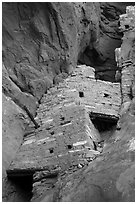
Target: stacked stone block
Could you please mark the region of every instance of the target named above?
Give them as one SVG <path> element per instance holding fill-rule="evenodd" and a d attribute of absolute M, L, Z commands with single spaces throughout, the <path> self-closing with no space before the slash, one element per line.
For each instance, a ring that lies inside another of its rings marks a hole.
<path fill-rule="evenodd" d="M 133 6 L 128 6 L 126 9 L 126 14 L 121 15 L 120 18 L 120 28 L 124 35 L 122 39 L 122 43 L 121 48 L 116 48 L 115 53 L 117 62 L 121 71 L 121 87 L 122 99 L 122 103 L 130 102 L 134 96 L 132 89 L 135 79 L 135 36 L 135 7 Z"/>
<path fill-rule="evenodd" d="M 122 70 L 121 86 L 122 88 L 122 102 L 124 103 L 132 100 L 133 96 L 132 95 L 132 85 L 134 81 L 135 76 L 133 75 L 135 75 L 134 71 L 135 73 L 135 69 L 134 65 L 128 65 L 130 66 L 125 66 Z"/>
<path fill-rule="evenodd" d="M 99 142 L 101 139 L 99 134 L 90 120 L 87 112 L 85 108 L 81 106 L 73 104 L 67 107 L 63 107 L 51 113 L 42 121 L 43 125 L 33 134 L 26 138 L 22 144 L 14 160 L 11 164 L 8 172 L 9 174 L 16 171 L 18 172 L 22 171 L 26 172 L 50 169 L 56 169 L 60 168 L 61 171 L 73 166 L 77 166 L 79 164 L 85 165 L 87 163 L 87 159 L 86 155 L 94 150 L 94 145 L 93 141 Z"/>
<path fill-rule="evenodd" d="M 133 6 L 127 6 L 126 10 L 126 14 L 124 14 L 120 15 L 120 27 L 121 31 L 126 31 L 130 29 L 133 29 L 135 25 L 135 7 Z"/>
<path fill-rule="evenodd" d="M 110 120 L 118 120 L 119 116 L 119 110 L 121 102 L 120 97 L 120 85 L 116 83 L 107 82 L 99 80 L 95 80 L 94 69 L 86 66 L 78 66 L 72 74 L 62 83 L 57 86 L 50 89 L 46 95 L 42 98 L 41 103 L 37 111 L 36 121 L 40 127 L 25 137 L 23 142 L 14 160 L 7 171 L 9 175 L 16 175 L 21 172 L 26 172 L 24 173 L 47 170 L 52 173 L 56 169 L 60 171 L 71 168 L 85 165 L 88 162 L 95 158 L 100 152 L 95 148 L 95 144 L 101 142 L 100 134 L 91 121 L 89 115 L 96 117 L 106 118 Z"/>
<path fill-rule="evenodd" d="M 87 75 L 82 73 L 83 71 L 83 66 L 75 68 L 75 71 L 72 76 L 69 76 L 64 82 L 53 88 L 43 97 L 42 104 L 39 109 L 38 112 L 37 118 L 40 119 L 40 115 L 44 115 L 44 110 L 48 115 L 47 111 L 52 111 L 59 108 L 63 106 L 68 106 L 71 104 L 79 104 L 84 105 L 88 112 L 98 115 L 114 119 L 118 119 L 119 115 L 118 115 L 121 102 L 120 85 L 119 83 L 113 83 L 99 80 L 95 80 L 92 69 L 91 70 L 91 74 L 89 68 L 88 68 L 86 73 L 88 73 Z M 92 75 L 92 78 L 88 77 Z"/>

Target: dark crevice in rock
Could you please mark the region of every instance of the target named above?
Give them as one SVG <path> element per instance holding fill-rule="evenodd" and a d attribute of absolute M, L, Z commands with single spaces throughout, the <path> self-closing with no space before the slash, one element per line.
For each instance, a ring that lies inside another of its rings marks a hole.
<path fill-rule="evenodd" d="M 95 48 L 91 49 L 89 46 L 89 44 L 84 51 L 80 56 L 78 60 L 78 64 L 87 64 L 85 65 L 96 67 L 97 65 L 101 65 L 105 62 L 101 57 L 97 50 Z"/>
<path fill-rule="evenodd" d="M 33 176 L 31 175 L 27 176 L 23 175 L 24 176 L 12 177 L 8 178 L 10 183 L 14 186 L 15 189 L 17 189 L 16 192 L 16 196 L 17 196 L 21 197 L 21 202 L 29 202 L 31 200 L 32 196 L 32 186 Z"/>
<path fill-rule="evenodd" d="M 86 64 L 87 66 L 91 66 L 95 68 L 95 78 L 98 79 L 107 81 L 111 81 L 111 82 L 115 81 L 115 72 L 117 68 L 116 65 L 112 65 L 108 62 L 109 60 L 109 58 L 104 58 L 102 54 L 97 50 L 94 48 L 91 49 L 89 45 L 88 45 L 86 49 L 85 49 L 83 53 L 82 52 L 78 59 L 78 64 Z"/>
<path fill-rule="evenodd" d="M 25 105 L 23 108 L 26 112 L 30 118 L 31 120 L 34 124 L 36 129 L 40 127 L 36 121 L 35 120 L 33 116 L 29 111 Z"/>
<path fill-rule="evenodd" d="M 130 93 L 129 91 L 128 95 L 131 101 L 134 97 L 133 91 L 131 86 L 130 88 Z"/>
<path fill-rule="evenodd" d="M 32 96 L 34 97 L 34 94 L 32 93 L 30 87 L 29 89 L 29 84 L 28 87 L 24 88 L 26 87 L 23 87 L 23 83 L 22 85 L 21 82 L 16 80 L 11 77 L 13 76 L 9 76 L 9 77 L 14 84 L 21 90 L 21 92 L 25 93 L 29 94 L 28 93 Z"/>
<path fill-rule="evenodd" d="M 56 30 L 59 42 L 61 48 L 63 49 L 67 48 L 68 50 L 68 46 L 64 35 L 61 27 L 60 26 L 58 14 L 56 10 L 53 5 L 52 3 L 51 5 L 50 1 L 48 4 L 47 2 L 47 6 L 51 14 L 56 26 Z M 65 44 L 65 48 L 64 46 Z"/>

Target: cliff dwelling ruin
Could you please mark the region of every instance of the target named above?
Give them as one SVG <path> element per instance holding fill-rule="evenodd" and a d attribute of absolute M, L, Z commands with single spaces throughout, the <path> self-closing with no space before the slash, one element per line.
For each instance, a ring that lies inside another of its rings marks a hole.
<path fill-rule="evenodd" d="M 89 155 L 91 151 L 91 160 L 94 155 L 94 142 L 101 142 L 99 131 L 93 125 L 92 121 L 93 119 L 95 124 L 98 119 L 102 119 L 104 125 L 106 119 L 107 120 L 113 123 L 119 120 L 119 112 L 121 101 L 120 84 L 96 80 L 94 76 L 94 68 L 83 66 L 78 66 L 73 74 L 57 86 L 54 88 L 50 89 L 43 99 L 43 103 L 41 103 L 37 111 L 37 115 L 35 119 L 40 126 L 32 133 L 24 138 L 24 141 L 18 151 L 17 155 L 7 171 L 8 175 L 25 172 L 31 171 L 34 172 L 40 170 L 44 170 L 57 167 L 57 168 L 61 167 L 61 172 L 70 166 L 76 165 L 86 162 L 86 153 Z M 83 93 L 82 98 L 79 93 Z"/>
<path fill-rule="evenodd" d="M 134 183 L 134 123 L 135 73 L 134 45 L 135 39 L 134 35 L 135 9 L 134 5 L 127 4 L 95 3 L 88 4 L 88 2 L 82 3 L 71 2 L 60 3 L 48 3 L 33 3 L 3 4 L 3 13 L 5 21 L 3 23 L 3 32 L 7 33 L 3 39 L 3 90 L 5 107 L 3 111 L 4 115 L 4 126 L 8 118 L 12 122 L 11 118 L 15 117 L 15 125 L 11 130 L 14 137 L 10 139 L 6 135 L 3 140 L 4 161 L 3 180 L 3 200 L 7 202 L 27 201 L 50 202 L 97 202 L 134 201 L 134 188 L 129 183 Z M 19 16 L 19 27 L 18 30 L 14 24 L 8 31 L 5 26 L 8 22 L 8 18 L 5 14 L 11 12 L 15 11 L 15 16 Z M 21 40 L 21 50 L 15 53 L 16 47 Z M 15 44 L 12 36 L 13 32 L 18 41 Z M 6 153 L 8 147 L 9 151 L 13 149 L 14 154 Z M 4 127 L 4 134 L 9 131 Z M 75 40 L 75 44 L 72 39 L 76 36 L 78 36 Z M 14 132 L 17 126 L 20 131 Z M 105 45 L 108 40 L 111 44 Z M 121 14 L 124 10 L 127 14 Z M 9 41 L 9 47 L 5 44 Z M 78 20 L 76 25 L 76 15 Z M 63 24 L 66 20 L 68 24 Z M 26 51 L 31 48 L 31 52 Z M 98 18 L 99 11 L 101 16 Z M 10 36 L 10 30 L 13 30 Z M 9 55 L 9 61 L 6 60 Z M 69 8 L 70 13 L 67 12 Z M 15 58 L 16 62 L 12 59 Z"/>

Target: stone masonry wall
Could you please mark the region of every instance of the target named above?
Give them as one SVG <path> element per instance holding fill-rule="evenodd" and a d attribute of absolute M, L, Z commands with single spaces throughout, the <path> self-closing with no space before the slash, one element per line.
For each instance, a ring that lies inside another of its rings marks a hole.
<path fill-rule="evenodd" d="M 8 169 L 8 174 L 17 174 L 22 172 L 34 172 L 38 170 L 61 168 L 61 171 L 72 166 L 76 166 L 79 164 L 87 162 L 87 157 L 94 158 L 94 155 L 99 154 L 94 145 L 95 141 L 96 143 L 101 142 L 101 139 L 99 133 L 92 123 L 89 117 L 89 113 L 94 115 L 94 117 L 103 117 L 112 120 L 118 120 L 119 109 L 121 104 L 120 95 L 120 84 L 97 80 L 97 82 L 94 77 L 94 69 L 90 67 L 82 66 L 76 68 L 75 72 L 62 83 L 61 83 L 56 87 L 51 88 L 42 100 L 35 119 L 40 127 L 33 132 L 31 130 L 30 134 L 26 136 L 15 158 Z"/>
<path fill-rule="evenodd" d="M 99 134 L 91 122 L 87 113 L 84 107 L 78 105 L 72 104 L 74 105 L 65 106 L 58 109 L 54 110 L 45 117 L 43 118 L 41 127 L 33 134 L 29 135 L 29 137 L 25 138 L 23 143 L 17 153 L 17 155 L 11 165 L 10 165 L 8 173 L 12 173 L 12 171 L 18 173 L 23 172 L 27 174 L 31 171 L 45 170 L 49 169 L 50 170 L 61 168 L 60 170 L 63 171 L 68 168 L 72 166 L 77 166 L 79 163 L 84 165 L 86 162 L 85 158 L 90 156 L 85 155 L 90 153 L 93 157 L 94 149 L 94 145 L 93 141 L 101 141 Z"/>
<path fill-rule="evenodd" d="M 26 175 L 33 175 L 33 194 L 32 201 L 37 197 L 41 196 L 42 192 L 47 190 L 49 195 L 52 187 L 56 181 L 55 176 L 69 170 L 70 171 L 75 171 L 83 167 L 96 158 L 104 150 L 102 145 L 103 141 L 99 132 L 92 123 L 90 116 L 97 118 L 101 118 L 114 121 L 118 121 L 119 117 L 119 111 L 121 103 L 120 87 L 120 83 L 114 83 L 97 80 L 95 78 L 94 67 L 78 66 L 72 74 L 65 80 L 57 86 L 50 89 L 46 95 L 42 98 L 41 103 L 37 111 L 37 115 L 35 118 L 35 122 L 40 126 L 36 129 L 34 128 L 34 124 L 31 122 L 27 132 L 24 136 L 24 140 L 17 153 L 14 159 L 7 170 L 8 177 L 14 177 Z"/>
<path fill-rule="evenodd" d="M 81 66 L 76 68 L 72 75 L 67 78 L 64 82 L 59 84 L 58 87 L 51 88 L 48 92 L 43 98 L 39 110 L 40 111 L 41 107 L 43 113 L 43 106 L 45 111 L 53 110 L 51 108 L 55 107 L 57 108 L 59 107 L 65 103 L 74 103 L 83 105 L 87 108 L 88 112 L 90 112 L 93 114 L 99 115 L 103 117 L 111 117 L 117 120 L 119 116 L 118 113 L 121 101 L 120 96 L 120 85 L 119 83 L 115 83 L 107 82 L 100 80 L 96 80 L 94 77 L 94 68 L 88 67 L 83 65 Z M 41 119 L 40 118 L 39 111 L 38 113 L 37 118 Z"/>
<path fill-rule="evenodd" d="M 63 172 L 67 169 L 81 168 L 88 162 L 92 160 L 102 152 L 94 145 L 102 142 L 98 131 L 93 125 L 89 117 L 89 113 L 93 117 L 117 121 L 120 115 L 119 110 L 121 102 L 120 95 L 120 83 L 107 83 L 94 78 L 95 73 L 93 68 L 84 66 L 79 66 L 72 74 L 73 67 L 68 64 L 76 64 L 76 57 L 79 52 L 83 52 L 91 38 L 91 50 L 95 51 L 99 54 L 99 58 L 107 54 L 106 59 L 110 58 L 114 56 L 113 52 L 106 52 L 106 46 L 110 50 L 114 51 L 113 46 L 116 47 L 120 42 L 120 35 L 118 42 L 111 43 L 108 36 L 116 37 L 112 29 L 119 33 L 118 28 L 114 26 L 114 16 L 116 15 L 116 26 L 120 12 L 118 8 L 116 14 L 115 10 L 115 6 L 111 5 L 103 6 L 102 15 L 108 19 L 103 18 L 107 28 L 98 24 L 99 19 L 98 6 L 82 3 L 81 6 L 76 5 L 80 12 L 80 18 L 75 18 L 74 26 L 70 24 L 70 17 L 64 19 L 65 10 L 74 10 L 73 6 L 69 3 L 64 6 L 50 4 L 50 12 L 44 16 L 47 5 L 40 7 L 39 3 L 34 5 L 23 3 L 19 5 L 11 4 L 3 5 L 4 12 L 3 25 L 3 92 L 16 103 L 31 114 L 34 124 L 31 122 L 29 126 L 24 135 L 24 128 L 27 124 L 23 124 L 22 116 L 25 114 L 16 113 L 7 112 L 15 122 L 12 126 L 21 119 L 18 130 L 13 130 L 13 141 L 5 143 L 4 148 L 4 157 L 8 163 L 4 164 L 4 177 L 6 173 L 6 170 L 13 157 L 13 161 L 7 172 L 9 176 L 21 177 L 29 174 L 33 175 L 33 198 L 38 195 L 42 195 L 41 190 L 55 186 L 50 179 L 46 177 L 57 175 L 61 168 Z M 121 79 L 121 87 L 123 104 L 134 104 L 135 98 L 135 73 L 134 56 L 135 52 L 134 45 L 135 41 L 134 30 L 134 7 L 127 7 L 127 15 L 122 15 L 121 20 L 121 30 L 124 34 L 122 45 L 120 49 L 119 67 L 119 71 Z M 9 185 L 10 180 L 6 177 L 6 183 L 4 180 L 3 191 L 7 192 L 3 195 L 4 201 L 15 201 L 19 200 L 23 201 L 23 196 L 19 199 L 16 198 L 19 188 L 13 188 L 13 184 Z M 56 52 L 56 44 L 59 49 L 67 42 L 68 46 L 72 44 L 73 39 L 77 43 L 76 37 L 78 39 L 79 49 L 74 49 L 78 46 L 70 46 L 68 52 Z M 53 87 L 41 100 L 42 95 L 59 79 L 62 74 L 60 81 L 68 76 L 67 72 L 72 73 L 71 76 L 57 87 Z M 4 122 L 9 128 L 9 132 L 4 130 L 5 138 L 12 140 L 11 122 L 7 114 L 6 119 L 10 124 Z M 72 41 L 70 36 L 69 28 L 75 27 L 79 21 L 82 26 L 78 30 L 73 29 L 76 35 L 72 32 Z M 126 136 L 131 137 L 131 132 L 135 132 L 132 124 L 130 133 L 127 129 L 121 138 Z M 110 178 L 105 164 L 106 179 L 101 172 L 109 187 Z M 46 62 L 48 56 L 46 51 L 52 53 L 51 60 L 48 65 Z M 33 119 L 38 103 L 42 103 L 37 111 L 37 117 Z M 18 145 L 9 154 L 9 149 L 14 143 Z M 57 157 L 53 166 L 48 165 L 52 162 L 55 152 Z M 99 39 L 95 37 L 99 30 L 99 26 L 102 32 Z M 102 62 L 104 56 L 100 62 L 99 72 L 104 69 Z M 58 18 L 52 19 L 53 10 Z M 123 143 L 120 146 L 120 152 L 123 162 L 123 154 L 121 150 Z M 107 68 L 113 69 L 113 65 L 108 63 L 109 60 L 103 61 L 112 66 Z M 15 153 L 19 146 L 22 140 L 23 134 L 24 138 L 19 150 Z M 117 146 L 112 145 L 115 150 L 118 157 Z M 106 160 L 113 159 L 108 153 Z M 127 188 L 124 182 L 125 191 L 128 198 Z M 38 38 L 45 39 L 39 44 Z M 63 33 L 63 43 L 59 40 Z M 88 178 L 92 179 L 93 171 Z M 9 108 L 14 105 L 8 103 Z M 15 137 L 19 138 L 19 145 Z M 83 198 L 85 197 L 77 188 Z M 95 56 L 95 62 L 99 61 Z M 62 130 L 63 134 L 57 134 Z M 95 172 L 97 178 L 102 181 Z M 68 14 L 73 17 L 72 12 Z M 57 169 L 56 163 L 60 165 Z M 61 29 L 65 27 L 65 32 Z M 66 41 L 70 38 L 70 43 Z M 55 50 L 55 60 L 53 56 Z M 121 183 L 119 188 L 121 193 Z M 81 131 L 76 132 L 77 128 Z M 49 190 L 46 194 L 50 195 Z M 98 46 L 94 45 L 96 41 Z M 44 34 L 46 29 L 46 37 Z M 88 191 L 92 195 L 91 190 Z M 50 21 L 50 24 L 45 24 Z M 57 23 L 54 27 L 54 22 Z M 128 128 L 128 125 L 123 126 Z M 104 189 L 101 183 L 101 188 Z M 120 3 L 117 4 L 119 8 Z M 103 154 L 105 152 L 103 147 Z M 119 171 L 121 171 L 118 164 Z M 102 155 L 99 159 L 103 158 Z M 18 42 L 20 46 L 17 46 Z M 117 177 L 115 173 L 114 177 Z M 115 81 L 120 82 L 120 80 Z"/>
<path fill-rule="evenodd" d="M 131 100 L 133 99 L 135 95 L 134 91 L 135 73 L 135 7 L 133 6 L 128 6 L 126 10 L 126 14 L 121 15 L 120 18 L 120 27 L 121 33 L 122 31 L 124 35 L 123 35 L 121 48 L 117 48 L 116 51 L 116 58 L 118 63 L 119 69 L 121 73 L 121 85 L 122 99 L 122 103 L 125 104 L 130 104 Z"/>

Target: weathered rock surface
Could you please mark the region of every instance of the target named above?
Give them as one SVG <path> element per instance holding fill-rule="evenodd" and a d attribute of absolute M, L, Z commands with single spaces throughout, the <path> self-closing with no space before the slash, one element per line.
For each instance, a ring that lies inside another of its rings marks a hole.
<path fill-rule="evenodd" d="M 98 32 L 98 28 L 93 27 L 100 21 L 96 11 L 99 11 L 99 5 L 96 3 L 54 3 L 50 2 L 48 3 L 3 3 L 3 62 L 11 80 L 20 88 L 21 92 L 29 94 L 29 97 L 39 100 L 42 96 L 52 84 L 55 76 L 63 72 L 68 74 L 71 70 L 71 67 L 76 65 L 79 52 L 84 49 L 89 43 L 91 38 L 96 34 L 92 34 L 94 29 L 94 33 Z"/>
<path fill-rule="evenodd" d="M 121 116 L 120 120 L 121 128 L 120 130 L 116 130 L 112 133 L 111 137 L 106 142 L 104 146 L 102 155 L 95 160 L 91 162 L 88 167 L 75 172 L 66 172 L 66 175 L 61 175 L 58 179 L 58 181 L 55 185 L 54 190 L 46 189 L 46 182 L 45 185 L 45 193 L 43 190 L 43 196 L 35 198 L 38 201 L 50 201 L 73 202 L 115 202 L 128 202 L 135 202 L 135 136 L 135 113 L 134 84 L 135 80 L 134 75 L 134 68 L 133 63 L 135 58 L 134 53 L 134 26 L 132 25 L 133 29 L 128 31 L 128 28 L 124 35 L 123 40 L 122 47 L 126 46 L 129 42 L 130 49 L 126 50 L 122 49 L 121 54 L 124 58 L 120 59 L 121 63 L 118 64 L 124 64 L 121 74 L 123 82 L 121 88 L 122 93 L 125 99 L 121 107 Z M 128 32 L 131 33 L 133 37 L 127 39 Z M 130 94 L 132 89 L 133 91 L 132 97 L 126 97 Z M 130 91 L 127 91 L 128 86 L 130 87 Z M 130 63 L 128 57 L 131 56 Z M 40 191 L 40 187 L 36 189 Z M 44 180 L 42 185 L 44 186 Z M 124 40 L 126 37 L 126 42 Z"/>
<path fill-rule="evenodd" d="M 69 202 L 97 202 L 95 201 L 102 202 L 100 201 L 107 202 L 128 201 L 133 202 L 135 198 L 135 190 L 134 181 L 135 177 L 134 156 L 135 158 L 134 151 L 135 151 L 134 146 L 134 115 L 132 115 L 128 111 L 121 120 L 122 124 L 121 130 L 119 132 L 115 132 L 111 139 L 107 141 L 107 143 L 104 148 L 102 156 L 97 158 L 95 161 L 91 162 L 87 168 L 73 174 L 67 175 L 66 178 L 62 178 L 59 182 L 60 189 L 61 189 L 56 198 L 56 201 Z"/>
<path fill-rule="evenodd" d="M 134 85 L 135 79 L 134 74 L 135 68 L 133 63 L 135 59 L 134 51 L 135 47 L 134 40 L 134 19 L 129 17 L 134 17 L 134 7 L 128 7 L 126 15 L 122 16 L 126 19 L 126 23 L 123 27 L 123 20 L 122 23 L 124 34 L 119 60 L 120 60 L 119 64 L 123 65 L 121 73 L 122 79 L 121 89 L 123 102 L 121 108 L 121 117 L 120 119 L 121 129 L 113 133 L 110 139 L 107 140 L 103 150 L 102 156 L 98 158 L 91 163 L 88 168 L 82 169 L 81 171 L 74 174 L 69 174 L 65 177 L 60 179 L 57 185 L 59 189 L 60 186 L 60 191 L 54 192 L 55 198 L 52 194 L 52 196 L 56 201 L 83 202 L 87 201 L 88 202 L 102 201 L 107 202 L 121 201 L 126 202 L 135 202 L 135 136 L 135 99 L 133 93 L 131 98 L 128 94 L 131 94 L 131 90 L 134 90 Z M 40 200 L 50 200 L 46 196 Z M 123 49 L 123 48 L 127 46 L 127 49 Z M 128 37 L 130 34 L 130 38 Z"/>
<path fill-rule="evenodd" d="M 121 74 L 121 83 L 122 101 L 122 108 L 121 108 L 122 112 L 124 111 L 129 108 L 129 106 L 135 96 L 135 90 L 134 92 L 135 86 L 135 8 L 130 6 L 128 6 L 126 10 L 126 14 L 121 15 L 120 18 L 120 28 L 123 33 L 122 43 L 121 47 L 116 50 L 117 59 L 119 66 L 119 71 Z M 124 110 L 122 110 L 123 107 Z"/>
<path fill-rule="evenodd" d="M 7 179 L 6 170 L 8 167 L 11 161 L 15 156 L 20 145 L 21 145 L 23 138 L 25 128 L 29 121 L 28 121 L 27 117 L 22 109 L 17 106 L 9 97 L 6 97 L 3 93 L 2 104 L 2 137 L 2 159 L 3 157 L 2 164 L 2 182 L 3 192 L 2 196 L 4 201 L 10 200 L 11 201 L 23 201 L 23 198 L 21 190 L 14 182 L 10 181 Z"/>
<path fill-rule="evenodd" d="M 14 102 L 15 103 L 21 107 L 23 109 L 24 109 L 24 105 L 30 113 L 31 114 L 34 116 L 35 116 L 35 112 L 38 106 L 37 100 L 31 95 L 27 93 L 22 92 L 18 86 L 11 80 L 4 65 L 3 63 L 2 70 L 2 83 L 3 93 L 7 96 L 11 98 Z"/>
<path fill-rule="evenodd" d="M 81 55 L 78 60 L 80 64 L 82 63 L 91 66 L 95 67 L 96 71 L 96 78 L 103 80 L 115 82 L 115 72 L 117 69 L 114 52 L 115 48 L 120 47 L 121 43 L 121 39 L 122 35 L 119 29 L 119 15 L 125 13 L 126 7 L 127 5 L 131 5 L 132 1 L 131 3 L 127 2 L 101 2 L 100 5 L 100 11 L 99 16 L 100 14 L 99 25 L 99 30 L 97 33 L 97 37 L 95 41 L 92 41 L 92 38 L 90 43 Z"/>
<path fill-rule="evenodd" d="M 97 80 L 95 80 L 95 70 L 91 67 L 83 66 L 79 66 L 73 71 L 72 75 L 65 80 L 56 87 L 50 89 L 46 95 L 42 98 L 40 106 L 37 111 L 37 115 L 35 119 L 40 126 L 39 128 L 26 136 L 15 157 L 7 170 L 8 177 L 17 177 L 39 174 L 34 178 L 33 191 L 34 197 L 33 195 L 32 201 L 42 197 L 47 189 L 52 194 L 51 188 L 55 182 L 51 183 L 54 176 L 69 170 L 75 171 L 82 168 L 97 157 L 103 150 L 101 143 L 103 139 L 100 137 L 99 133 L 91 121 L 99 118 L 103 120 L 109 121 L 116 123 L 119 117 L 118 115 L 121 103 L 120 86 L 118 83 L 114 83 Z M 49 182 L 47 186 L 47 177 L 51 177 L 51 179 L 48 178 Z M 41 189 L 43 189 L 41 193 Z"/>
<path fill-rule="evenodd" d="M 95 67 L 99 78 L 102 79 L 114 81 L 115 70 L 116 68 L 114 58 L 114 49 L 119 46 L 121 42 L 121 36 L 118 30 L 118 18 L 119 14 L 124 13 L 126 4 L 128 3 L 121 4 L 113 3 L 93 3 L 95 2 L 77 3 L 74 2 L 70 3 L 65 2 L 63 3 L 54 3 L 51 2 L 47 3 L 3 3 L 3 62 L 9 76 L 13 83 L 19 87 L 20 95 L 24 95 L 23 98 L 26 98 L 25 94 L 30 100 L 29 107 L 33 100 L 39 101 L 48 88 L 52 86 L 54 77 L 64 71 L 67 75 L 74 68 L 79 60 L 85 64 Z M 19 99 L 7 90 L 8 95 L 16 99 L 17 98 L 16 102 L 20 105 L 22 101 L 22 97 Z M 87 64 L 86 61 L 82 61 L 82 55 L 87 52 L 86 59 L 87 57 L 91 64 Z M 98 72 L 102 69 L 111 71 L 105 72 Z M 10 89 L 10 87 L 3 85 L 5 89 Z M 60 75 L 60 81 L 63 76 Z M 55 83 L 59 80 L 55 79 Z M 7 81 L 7 85 L 11 82 Z M 35 107 L 31 107 L 33 108 L 35 113 Z M 100 66 L 98 69 L 98 62 Z"/>
<path fill-rule="evenodd" d="M 110 81 L 115 81 L 115 72 L 118 68 L 115 61 L 114 52 L 115 48 L 120 46 L 121 42 L 121 32 L 118 28 L 119 19 L 119 15 L 125 12 L 126 5 L 135 4 L 131 2 L 109 2 L 105 3 L 83 2 L 77 3 L 73 2 L 57 3 L 49 2 L 51 3 L 3 3 L 3 48 L 2 52 L 3 56 L 3 92 L 4 94 L 3 105 L 6 115 L 3 116 L 3 162 L 3 201 L 27 201 L 31 199 L 32 182 L 30 177 L 30 185 L 27 190 L 22 182 L 12 181 L 7 179 L 5 172 L 9 164 L 14 157 L 22 141 L 24 134 L 28 135 L 29 131 L 34 132 L 34 124 L 31 124 L 29 128 L 24 132 L 28 119 L 25 112 L 20 109 L 17 105 L 26 111 L 31 118 L 35 116 L 38 103 L 43 101 L 42 97 L 53 84 L 57 84 L 67 77 L 73 70 L 78 62 L 95 67 L 95 78 Z M 95 164 L 95 169 L 89 166 L 89 171 L 82 168 L 80 172 L 76 172 L 76 178 L 74 171 L 71 176 L 60 177 L 56 184 L 56 178 L 43 180 L 43 178 L 37 186 L 34 181 L 35 188 L 33 187 L 34 193 L 32 201 L 82 201 L 85 195 L 85 201 L 134 201 L 134 138 L 134 125 L 135 103 L 134 52 L 135 54 L 134 41 L 134 31 L 129 31 L 131 24 L 126 29 L 121 47 L 123 59 L 121 63 L 123 67 L 121 73 L 122 89 L 124 94 L 122 99 L 126 102 L 122 104 L 121 110 L 120 131 L 113 130 L 109 135 L 113 136 L 105 146 L 110 148 L 110 152 L 103 156 L 100 163 Z M 104 139 L 108 133 L 103 131 Z M 112 142 L 116 136 L 116 143 Z M 43 195 L 39 197 L 42 190 Z M 66 182 L 70 177 L 70 182 Z M 76 185 L 73 185 L 73 179 Z M 96 170 L 101 168 L 101 171 Z M 92 172 L 95 177 L 92 177 Z"/>
<path fill-rule="evenodd" d="M 38 171 L 45 170 L 49 170 L 49 176 L 52 175 L 52 169 L 61 169 L 58 171 L 63 171 L 70 167 L 77 166 L 79 163 L 83 165 L 87 163 L 86 158 L 91 156 L 87 155 L 89 151 L 94 149 L 94 145 L 93 141 L 100 141 L 99 133 L 94 127 L 90 120 L 88 115 L 82 106 L 72 105 L 71 106 L 63 108 L 53 112 L 51 116 L 43 118 L 44 125 L 33 134 L 32 134 L 25 139 L 18 151 L 13 161 L 9 167 L 7 171 L 9 176 L 15 176 L 24 174 L 33 174 L 33 172 Z"/>
<path fill-rule="evenodd" d="M 10 98 L 23 109 L 29 113 L 34 117 L 38 103 L 44 93 L 46 93 L 48 88 L 52 86 L 54 81 L 55 84 L 62 79 L 62 75 L 59 80 L 55 78 L 57 74 L 63 73 L 67 74 L 72 71 L 72 67 L 75 67 L 80 50 L 85 48 L 89 42 L 91 37 L 91 33 L 94 29 L 93 24 L 96 25 L 98 21 L 98 16 L 96 11 L 100 7 L 95 3 L 62 3 L 4 3 L 2 4 L 3 8 L 3 20 L 2 24 L 3 40 L 3 47 L 2 51 L 3 61 L 3 93 Z M 14 193 L 10 192 L 8 188 L 3 188 L 3 194 L 8 195 L 4 199 L 8 201 L 10 200 L 15 201 L 14 198 Z M 16 134 L 16 130 L 20 136 L 20 130 L 14 129 L 13 134 L 9 136 L 6 131 L 6 137 L 11 137 Z M 14 156 L 10 150 L 7 154 L 12 156 L 8 158 L 13 158 Z M 3 149 L 6 149 L 6 143 L 3 144 Z M 18 145 L 20 145 L 20 141 L 19 139 Z M 13 196 L 12 200 L 10 195 Z M 2 106 L 6 107 L 6 104 Z"/>
<path fill-rule="evenodd" d="M 11 159 L 13 159 L 16 153 L 16 152 L 22 141 L 24 130 L 25 129 L 24 118 L 25 116 L 22 110 L 8 97 L 6 97 L 3 93 L 3 99 L 2 101 L 4 105 L 3 106 L 3 111 L 2 109 L 3 117 L 3 141 L 2 139 L 3 145 L 3 163 L 3 170 L 7 168 Z M 9 152 L 14 152 L 13 155 Z M 3 173 L 4 174 L 5 174 L 4 170 Z M 7 151 L 8 150 L 10 151 Z"/>
<path fill-rule="evenodd" d="M 54 201 L 63 202 L 125 202 L 134 202 L 135 198 L 135 143 L 134 139 L 135 133 L 134 127 L 135 127 L 134 113 L 135 109 L 133 101 L 128 111 L 122 115 L 120 120 L 121 124 L 121 131 L 114 131 L 109 139 L 105 143 L 102 154 L 88 165 L 88 166 L 76 171 L 68 171 L 63 174 L 65 175 L 60 175 L 57 182 L 54 183 L 54 187 L 50 187 L 52 182 L 53 182 L 53 178 L 49 179 L 48 184 L 46 180 L 42 179 L 39 182 L 35 187 L 35 192 L 32 201 L 45 202 L 56 202 Z"/>
<path fill-rule="evenodd" d="M 88 167 L 75 172 L 74 171 L 66 173 L 66 175 L 60 177 L 55 185 L 53 189 L 48 187 L 46 181 L 42 180 L 39 182 L 39 186 L 37 186 L 37 194 L 34 194 L 34 199 L 31 201 L 35 201 L 44 202 L 44 201 L 51 202 L 49 201 L 56 202 L 54 201 L 63 202 L 122 202 L 130 201 L 134 202 L 135 195 L 135 191 L 134 180 L 135 180 L 134 159 L 135 155 L 134 154 L 134 116 L 129 116 L 129 112 L 123 116 L 122 123 L 122 130 L 119 132 L 115 132 L 115 133 L 105 146 L 102 156 L 91 162 Z M 42 196 L 39 194 L 42 193 Z"/>

